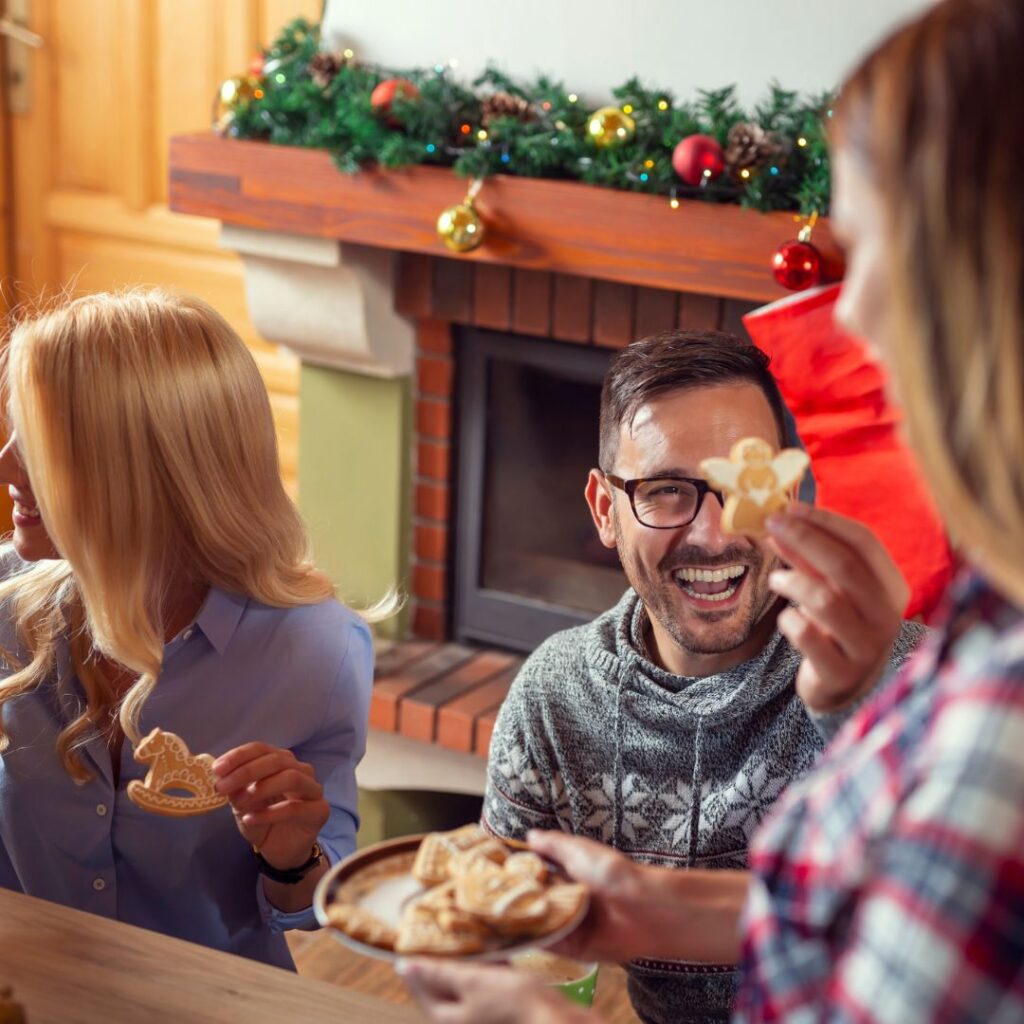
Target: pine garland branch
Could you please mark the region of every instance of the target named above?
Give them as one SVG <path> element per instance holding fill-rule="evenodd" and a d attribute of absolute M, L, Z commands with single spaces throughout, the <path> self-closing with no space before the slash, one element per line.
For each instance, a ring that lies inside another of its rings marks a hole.
<path fill-rule="evenodd" d="M 612 91 L 617 105 L 636 121 L 632 138 L 617 146 L 597 147 L 586 134 L 590 110 L 559 81 L 543 75 L 523 83 L 491 65 L 468 86 L 454 79 L 449 67 L 400 71 L 355 61 L 351 56 L 322 53 L 319 26 L 299 18 L 285 26 L 264 55 L 263 74 L 253 81 L 256 91 L 234 109 L 226 133 L 232 136 L 329 150 L 338 168 L 349 174 L 374 163 L 391 168 L 420 164 L 448 166 L 467 178 L 504 174 L 583 181 L 600 186 L 667 196 L 733 203 L 760 210 L 828 211 L 831 181 L 825 129 L 833 101 L 828 94 L 804 98 L 772 81 L 764 98 L 748 111 L 739 104 L 734 86 L 701 91 L 693 102 L 679 101 L 671 92 L 650 86 L 635 76 Z M 672 152 L 681 139 L 694 134 L 710 135 L 725 148 L 731 128 L 744 133 L 756 125 L 771 137 L 771 159 L 749 170 L 745 180 L 728 173 L 698 189 L 683 185 L 672 167 Z M 418 97 L 397 93 L 384 117 L 370 99 L 378 83 L 398 76 L 416 85 Z"/>

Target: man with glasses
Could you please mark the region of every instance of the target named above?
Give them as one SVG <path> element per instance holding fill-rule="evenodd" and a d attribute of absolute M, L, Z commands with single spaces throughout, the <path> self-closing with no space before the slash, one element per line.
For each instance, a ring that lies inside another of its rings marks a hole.
<path fill-rule="evenodd" d="M 781 448 L 796 443 L 766 356 L 754 346 L 718 332 L 673 331 L 630 345 L 611 364 L 602 391 L 599 461 L 587 480 L 585 494 L 602 544 L 616 549 L 630 587 L 617 605 L 588 625 L 558 633 L 539 647 L 523 666 L 500 713 L 491 746 L 482 824 L 497 835 L 521 839 L 529 828 L 560 829 L 604 842 L 645 863 L 684 868 L 744 868 L 749 839 L 783 788 L 808 768 L 848 714 L 912 648 L 924 630 L 902 621 L 897 600 L 887 599 L 886 578 L 897 572 L 878 541 L 857 536 L 870 555 L 855 571 L 876 574 L 878 601 L 866 614 L 841 602 L 800 615 L 770 588 L 785 590 L 786 573 L 772 543 L 721 532 L 722 497 L 698 476 L 702 459 L 726 455 L 739 438 L 760 437 Z M 644 1022 L 728 1020 L 735 972 L 730 967 L 637 960 L 627 966 L 633 1006 Z M 825 715 L 808 713 L 796 692 L 798 672 L 836 695 L 835 710 Z M 786 638 L 799 629 L 804 659 Z"/>

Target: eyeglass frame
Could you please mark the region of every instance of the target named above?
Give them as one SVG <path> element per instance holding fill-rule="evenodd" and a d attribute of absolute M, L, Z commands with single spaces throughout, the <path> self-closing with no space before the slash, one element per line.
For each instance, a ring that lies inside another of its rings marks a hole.
<path fill-rule="evenodd" d="M 640 525 L 650 529 L 679 529 L 688 526 L 699 516 L 705 498 L 709 493 L 713 494 L 724 508 L 724 497 L 722 492 L 710 486 L 707 481 L 701 478 L 693 478 L 672 474 L 664 474 L 641 478 L 625 479 L 602 470 L 599 471 L 611 485 L 621 490 L 627 495 L 634 518 Z M 691 484 L 697 492 L 697 498 L 693 515 L 685 522 L 668 526 L 657 526 L 644 522 L 640 517 L 635 506 L 635 491 L 640 484 L 660 480 L 674 480 Z"/>

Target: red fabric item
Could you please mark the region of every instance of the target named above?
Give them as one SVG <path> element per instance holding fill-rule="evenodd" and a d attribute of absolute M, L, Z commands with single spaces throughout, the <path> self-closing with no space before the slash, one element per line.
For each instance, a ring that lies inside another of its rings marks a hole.
<path fill-rule="evenodd" d="M 883 370 L 869 355 L 863 343 L 842 332 L 833 321 L 833 310 L 841 285 L 829 285 L 786 298 L 747 314 L 742 320 L 755 344 L 770 356 L 772 370 L 808 454 L 816 482 L 816 504 L 866 524 L 878 535 L 912 587 L 905 615 L 929 617 L 953 575 L 954 558 L 942 524 L 919 471 L 898 430 L 899 412 L 885 397 Z"/>

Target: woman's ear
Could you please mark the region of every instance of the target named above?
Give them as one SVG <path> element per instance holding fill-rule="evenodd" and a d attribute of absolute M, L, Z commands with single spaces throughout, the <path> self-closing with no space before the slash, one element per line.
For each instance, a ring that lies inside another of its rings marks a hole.
<path fill-rule="evenodd" d="M 589 474 L 585 490 L 585 497 L 602 544 L 608 548 L 617 548 L 614 519 L 614 495 L 603 474 L 598 469 L 592 469 Z"/>

